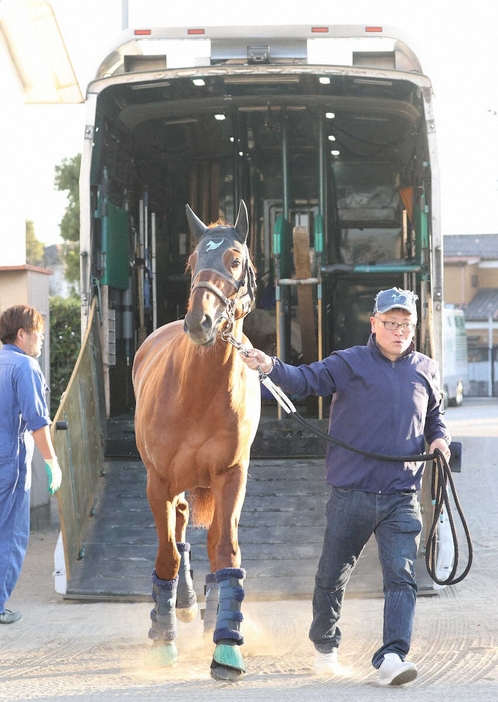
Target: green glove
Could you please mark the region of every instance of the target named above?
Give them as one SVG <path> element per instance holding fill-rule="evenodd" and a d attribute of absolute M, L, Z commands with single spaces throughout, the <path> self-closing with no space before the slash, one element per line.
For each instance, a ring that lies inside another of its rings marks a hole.
<path fill-rule="evenodd" d="M 48 488 L 51 495 L 54 495 L 59 489 L 61 484 L 62 476 L 61 470 L 59 466 L 57 458 L 51 459 L 45 459 L 45 466 L 48 478 Z"/>

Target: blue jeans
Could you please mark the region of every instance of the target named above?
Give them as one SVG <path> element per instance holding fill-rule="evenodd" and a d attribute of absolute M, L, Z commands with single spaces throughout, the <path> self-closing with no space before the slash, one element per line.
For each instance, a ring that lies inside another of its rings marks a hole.
<path fill-rule="evenodd" d="M 388 494 L 369 493 L 361 491 L 333 488 L 326 508 L 327 524 L 322 552 L 315 580 L 315 588 L 313 600 L 313 618 L 309 635 L 317 650 L 326 653 L 339 646 L 342 635 L 337 624 L 340 618 L 343 599 L 347 584 L 359 557 L 370 536 L 374 533 L 377 541 L 384 586 L 384 612 L 383 645 L 375 653 L 372 660 L 374 667 L 379 668 L 385 653 L 394 652 L 404 659 L 409 650 L 411 638 L 417 593 L 417 587 L 414 576 L 414 568 L 422 526 L 419 503 L 415 493 L 407 492 Z"/>

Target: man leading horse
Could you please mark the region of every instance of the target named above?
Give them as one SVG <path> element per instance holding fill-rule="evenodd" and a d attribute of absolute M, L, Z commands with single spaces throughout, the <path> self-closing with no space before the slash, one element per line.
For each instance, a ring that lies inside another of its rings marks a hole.
<path fill-rule="evenodd" d="M 313 602 L 313 618 L 309 634 L 315 648 L 315 671 L 320 674 L 336 673 L 338 648 L 341 642 L 341 632 L 338 626 L 346 587 L 360 554 L 372 534 L 376 536 L 383 576 L 385 596 L 383 642 L 372 658 L 380 686 L 401 685 L 416 679 L 416 664 L 405 660 L 410 648 L 417 592 L 414 569 L 422 525 L 417 493 L 420 488 L 424 462 L 388 462 L 351 452 L 340 446 L 329 444 L 326 457 L 327 481 L 333 488 L 326 509 L 327 523 L 322 552 L 316 575 Z M 299 395 L 331 396 L 329 434 L 359 449 L 384 455 L 407 456 L 423 454 L 426 440 L 431 454 L 437 449 L 449 460 L 450 435 L 444 421 L 438 371 L 435 361 L 414 349 L 414 338 L 417 321 L 416 295 L 410 291 L 394 288 L 377 293 L 371 319 L 371 334 L 367 344 L 335 352 L 322 361 L 294 367 L 257 349 L 251 349 L 240 356 L 251 369 L 260 370 L 285 391 Z"/>

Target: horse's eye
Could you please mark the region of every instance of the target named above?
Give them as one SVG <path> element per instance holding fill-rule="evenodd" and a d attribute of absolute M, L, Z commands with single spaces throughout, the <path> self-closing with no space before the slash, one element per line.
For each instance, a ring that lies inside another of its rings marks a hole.
<path fill-rule="evenodd" d="M 234 259 L 231 265 L 233 269 L 240 267 L 241 263 L 242 262 L 238 259 Z"/>

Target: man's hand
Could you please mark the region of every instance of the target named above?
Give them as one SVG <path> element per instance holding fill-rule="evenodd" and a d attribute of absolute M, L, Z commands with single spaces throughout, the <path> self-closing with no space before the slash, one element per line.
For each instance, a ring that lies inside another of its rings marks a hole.
<path fill-rule="evenodd" d="M 51 495 L 54 495 L 59 489 L 61 484 L 62 476 L 61 470 L 59 466 L 57 458 L 51 459 L 45 459 L 45 465 L 48 478 L 48 488 Z"/>
<path fill-rule="evenodd" d="M 242 352 L 239 353 L 240 357 L 248 367 L 254 370 L 260 370 L 264 373 L 269 373 L 273 368 L 273 359 L 262 351 L 255 348 L 249 348 L 246 353 Z"/>
<path fill-rule="evenodd" d="M 449 462 L 451 456 L 451 452 L 449 446 L 443 438 L 438 438 L 432 442 L 429 448 L 429 453 L 432 454 L 435 452 L 435 449 L 438 449 L 443 455 L 447 462 Z"/>

